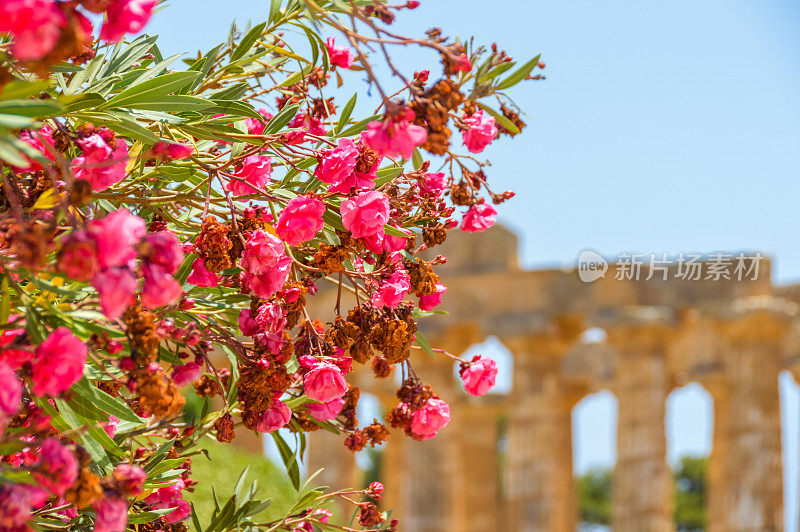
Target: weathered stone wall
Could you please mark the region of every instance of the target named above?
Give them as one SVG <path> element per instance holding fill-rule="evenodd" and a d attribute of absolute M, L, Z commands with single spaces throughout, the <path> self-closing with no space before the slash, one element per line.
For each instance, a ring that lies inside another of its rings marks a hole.
<path fill-rule="evenodd" d="M 497 336 L 514 355 L 514 384 L 508 396 L 466 397 L 453 378 L 453 366 L 443 357 L 434 360 L 423 353 L 413 357 L 414 369 L 453 406 L 453 421 L 436 439 L 417 443 L 397 433 L 387 442 L 383 463 L 386 507 L 394 509 L 404 531 L 575 531 L 577 516 L 572 472 L 571 411 L 580 398 L 602 389 L 610 389 L 618 398 L 617 461 L 614 478 L 612 529 L 623 532 L 674 531 L 672 483 L 666 457 L 665 404 L 671 389 L 693 381 L 702 383 L 714 398 L 714 439 L 709 468 L 709 530 L 713 532 L 783 530 L 778 373 L 786 368 L 800 375 L 800 323 L 798 316 L 799 289 L 771 286 L 768 261 L 762 261 L 758 280 L 687 281 L 655 275 L 649 280 L 617 280 L 613 263 L 603 279 L 584 284 L 574 271 L 557 270 L 521 271 L 517 264 L 516 237 L 501 227 L 477 236 L 453 236 L 438 252 L 449 258 L 441 273 L 448 290 L 442 307 L 450 316 L 422 321 L 421 328 L 432 344 L 456 355 L 489 336 Z M 358 480 L 354 460 L 335 437 L 311 435 L 310 471 L 327 464 L 326 484 L 349 485 Z M 387 408 L 393 406 L 392 381 L 370 388 L 371 378 L 363 378 L 361 387 L 376 394 Z M 607 333 L 606 342 L 590 344 L 580 342 L 580 333 L 590 327 L 602 327 Z M 335 294 L 322 294 L 317 309 L 332 309 Z"/>

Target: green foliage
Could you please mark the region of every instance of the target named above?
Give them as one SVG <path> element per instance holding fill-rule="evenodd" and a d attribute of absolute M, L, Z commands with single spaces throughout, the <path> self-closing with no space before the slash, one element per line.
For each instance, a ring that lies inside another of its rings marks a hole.
<path fill-rule="evenodd" d="M 678 530 L 682 532 L 699 532 L 705 529 L 706 517 L 705 477 L 708 463 L 708 457 L 682 456 L 677 467 L 673 472 L 673 478 L 675 489 L 675 509 L 674 518 Z M 581 522 L 608 525 L 611 519 L 613 474 L 610 469 L 596 468 L 577 478 L 576 483 L 580 518 Z"/>

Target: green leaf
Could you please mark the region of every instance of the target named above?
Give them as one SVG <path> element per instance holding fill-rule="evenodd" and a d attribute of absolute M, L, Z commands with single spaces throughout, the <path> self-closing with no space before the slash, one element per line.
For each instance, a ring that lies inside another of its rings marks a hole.
<path fill-rule="evenodd" d="M 356 92 L 345 105 L 340 114 L 338 122 L 334 128 L 334 133 L 337 134 L 341 131 L 348 122 L 357 102 L 357 98 L 358 94 Z"/>
<path fill-rule="evenodd" d="M 49 88 L 50 86 L 50 82 L 46 80 L 29 82 L 29 81 L 16 80 L 8 83 L 0 89 L 0 101 L 24 98 L 35 95 Z"/>
<path fill-rule="evenodd" d="M 271 434 L 277 446 L 283 462 L 295 490 L 299 490 L 300 484 L 299 468 L 293 452 L 278 431 L 271 432 Z"/>
<path fill-rule="evenodd" d="M 423 349 L 427 353 L 434 358 L 435 355 L 429 342 L 425 336 L 421 332 L 417 331 L 415 333 L 415 337 L 417 345 Z"/>
<path fill-rule="evenodd" d="M 389 167 L 380 169 L 376 172 L 376 177 L 375 184 L 379 187 L 397 177 L 402 174 L 404 170 L 403 167 L 391 166 L 393 167 Z"/>
<path fill-rule="evenodd" d="M 504 73 L 515 66 L 517 62 L 511 61 L 498 65 L 481 77 L 479 81 L 480 83 L 484 83 Z"/>
<path fill-rule="evenodd" d="M 252 28 L 242 39 L 238 46 L 233 51 L 231 54 L 231 60 L 234 61 L 244 56 L 252 47 L 260 37 L 267 23 L 261 23 Z"/>
<path fill-rule="evenodd" d="M 537 55 L 503 80 L 495 87 L 495 90 L 503 90 L 512 87 L 526 78 L 539 63 L 540 55 Z"/>
<path fill-rule="evenodd" d="M 349 137 L 358 134 L 362 131 L 366 129 L 368 124 L 373 121 L 380 120 L 382 119 L 383 115 L 378 114 L 364 119 L 356 123 L 341 133 L 340 136 L 345 137 Z"/>
<path fill-rule="evenodd" d="M 92 92 L 87 93 L 60 96 L 58 100 L 63 104 L 63 109 L 65 113 L 69 113 L 99 106 L 105 103 L 105 99 L 100 94 Z"/>
<path fill-rule="evenodd" d="M 162 509 L 143 512 L 128 515 L 128 524 L 141 524 L 148 523 L 157 519 L 174 511 L 176 508 L 166 508 Z"/>
<path fill-rule="evenodd" d="M 115 107 L 128 107 L 138 103 L 154 101 L 161 97 L 177 91 L 190 84 L 202 74 L 191 71 L 185 71 L 183 72 L 175 72 L 162 75 L 129 88 L 115 96 L 99 107 L 99 109 L 105 109 Z"/>
<path fill-rule="evenodd" d="M 419 170 L 424 163 L 424 161 L 418 148 L 415 147 L 412 156 L 412 163 L 415 170 Z"/>
<path fill-rule="evenodd" d="M 121 399 L 110 395 L 96 387 L 90 384 L 86 378 L 82 379 L 72 387 L 73 392 L 82 396 L 107 414 L 113 415 L 121 420 L 128 421 L 134 423 L 144 423 L 144 420 L 135 414 L 129 406 Z"/>
<path fill-rule="evenodd" d="M 149 101 L 136 103 L 129 106 L 130 108 L 158 111 L 162 111 L 171 113 L 191 111 L 200 111 L 214 107 L 215 104 L 199 97 L 186 95 L 165 95 Z"/>
<path fill-rule="evenodd" d="M 277 20 L 278 15 L 280 15 L 280 8 L 283 0 L 271 0 L 268 21 L 270 24 L 274 24 Z"/>
<path fill-rule="evenodd" d="M 274 117 L 266 125 L 264 133 L 267 134 L 276 133 L 285 127 L 294 117 L 300 108 L 299 104 L 287 105 Z"/>
<path fill-rule="evenodd" d="M 111 462 L 103 447 L 92 434 L 85 432 L 79 435 L 79 440 L 96 464 L 103 469 L 111 465 Z M 61 416 L 68 425 L 73 429 L 79 428 L 85 424 L 83 421 L 63 399 L 54 399 Z"/>

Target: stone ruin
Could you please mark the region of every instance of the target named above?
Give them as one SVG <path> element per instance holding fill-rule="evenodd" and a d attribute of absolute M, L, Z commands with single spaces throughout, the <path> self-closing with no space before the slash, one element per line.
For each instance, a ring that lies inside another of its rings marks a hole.
<path fill-rule="evenodd" d="M 578 520 L 573 476 L 571 410 L 585 395 L 610 389 L 618 400 L 616 464 L 613 479 L 612 529 L 619 532 L 674 531 L 672 483 L 666 448 L 665 411 L 669 391 L 693 381 L 701 383 L 714 399 L 713 445 L 707 476 L 708 531 L 714 532 L 783 530 L 781 436 L 778 380 L 780 371 L 800 372 L 799 288 L 772 286 L 768 259 L 761 260 L 757 279 L 683 280 L 659 271 L 647 281 L 647 264 L 640 280 L 617 279 L 621 264 L 610 264 L 604 278 L 583 283 L 575 270 L 520 270 L 517 261 L 517 238 L 508 230 L 498 227 L 478 235 L 453 235 L 438 251 L 449 259 L 439 270 L 448 290 L 441 308 L 451 315 L 421 320 L 421 329 L 431 344 L 457 355 L 490 336 L 495 336 L 513 353 L 513 388 L 509 394 L 473 398 L 462 392 L 449 359 L 416 351 L 411 356 L 416 372 L 453 406 L 451 423 L 433 441 L 417 442 L 394 430 L 383 451 L 381 479 L 385 481 L 384 505 L 408 532 L 575 531 Z M 362 484 L 361 472 L 340 438 L 319 430 L 310 436 L 309 472 L 326 467 L 317 482 L 337 488 Z M 378 398 L 384 411 L 396 404 L 394 378 L 377 381 L 361 367 L 350 380 Z M 582 343 L 581 334 L 592 326 L 604 329 L 607 340 L 597 343 Z M 336 292 L 317 297 L 316 309 L 333 309 Z M 348 299 L 342 309 L 356 305 Z"/>

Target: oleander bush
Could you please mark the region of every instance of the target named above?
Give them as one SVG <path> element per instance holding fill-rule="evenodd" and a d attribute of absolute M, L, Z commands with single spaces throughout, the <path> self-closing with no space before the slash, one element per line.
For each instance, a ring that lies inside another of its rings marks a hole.
<path fill-rule="evenodd" d="M 364 490 L 331 491 L 299 476 L 308 431 L 336 432 L 353 452 L 391 437 L 434 438 L 450 421 L 450 408 L 412 367 L 415 357 L 458 357 L 430 346 L 417 329 L 418 318 L 434 313 L 446 291 L 435 270 L 446 258 L 429 259 L 451 231 L 481 232 L 495 223 L 496 207 L 514 195 L 490 189 L 485 147 L 526 126 L 507 92 L 523 80 L 541 79 L 539 58 L 515 61 L 496 46 L 455 39 L 436 28 L 417 39 L 393 32 L 394 17 L 414 16 L 415 0 L 396 5 L 377 0 L 274 0 L 265 7 L 265 21 L 242 30 L 233 27 L 228 40 L 193 58 L 163 57 L 155 38 L 142 34 L 158 0 L 0 0 L 0 530 L 196 531 L 243 530 L 394 530 L 398 524 L 376 505 L 384 486 L 376 482 Z M 231 493 L 215 494 L 212 510 L 198 514 L 186 499 L 198 486 L 191 467 L 245 430 L 271 434 L 286 465 L 279 478 L 257 478 L 258 484 L 292 485 L 292 501 L 280 513 L 265 512 L 271 503 L 231 459 L 216 464 L 237 481 Z M 398 402 L 383 422 L 359 423 L 355 415 L 360 391 L 347 381 L 354 364 L 363 365 L 378 379 L 401 373 Z M 488 358 L 459 361 L 466 392 L 483 396 L 493 385 L 498 366 Z M 345 309 L 339 296 L 329 322 L 321 322 L 306 306 L 323 285 L 354 295 L 355 307 Z M 392 60 L 411 46 L 428 55 L 430 68 L 405 73 Z M 353 505 L 354 523 L 345 527 L 326 510 L 333 500 Z M 200 412 L 184 413 L 187 387 L 203 399 Z"/>

